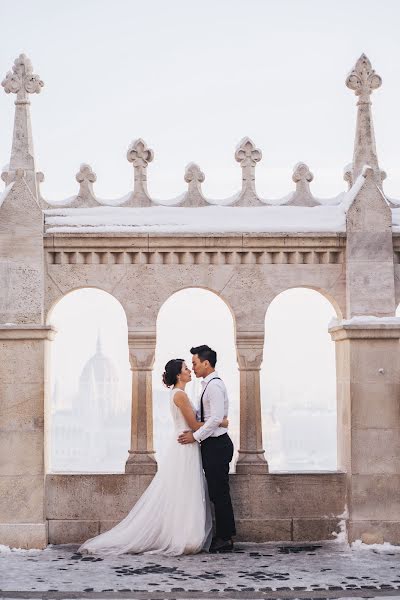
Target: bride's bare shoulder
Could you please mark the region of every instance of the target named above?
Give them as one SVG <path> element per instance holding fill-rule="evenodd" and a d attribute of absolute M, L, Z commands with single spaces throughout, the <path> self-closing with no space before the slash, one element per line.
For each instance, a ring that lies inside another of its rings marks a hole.
<path fill-rule="evenodd" d="M 182 390 L 179 390 L 174 393 L 173 400 L 176 406 L 180 407 L 188 402 L 188 397 L 186 393 Z"/>

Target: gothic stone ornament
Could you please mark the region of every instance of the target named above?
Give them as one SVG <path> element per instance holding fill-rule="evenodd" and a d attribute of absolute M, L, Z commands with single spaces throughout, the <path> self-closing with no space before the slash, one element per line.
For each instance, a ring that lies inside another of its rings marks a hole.
<path fill-rule="evenodd" d="M 37 74 L 33 74 L 32 62 L 22 53 L 15 61 L 11 71 L 8 72 L 5 78 L 1 83 L 6 93 L 13 93 L 17 94 L 17 102 L 27 100 L 26 94 L 40 93 L 44 83 Z"/>
<path fill-rule="evenodd" d="M 182 207 L 196 207 L 194 208 L 209 206 L 209 204 L 204 197 L 201 186 L 205 179 L 205 175 L 197 164 L 191 161 L 185 168 L 184 180 L 188 185 L 188 189 L 184 196 L 184 199 L 178 205 Z"/>
<path fill-rule="evenodd" d="M 348 76 L 346 82 L 347 87 L 355 91 L 356 96 L 360 97 L 358 104 L 365 103 L 370 103 L 370 96 L 372 92 L 380 87 L 382 83 L 381 76 L 377 75 L 372 67 L 371 63 L 365 54 L 362 54 L 355 66 Z"/>

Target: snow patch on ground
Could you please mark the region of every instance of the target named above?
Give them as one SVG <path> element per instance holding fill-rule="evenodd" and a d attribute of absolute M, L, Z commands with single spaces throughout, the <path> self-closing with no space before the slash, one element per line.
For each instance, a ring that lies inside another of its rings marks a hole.
<path fill-rule="evenodd" d="M 43 550 L 39 549 L 28 549 L 16 548 L 12 548 L 8 546 L 0 544 L 0 554 L 20 553 L 23 554 L 31 554 L 29 553 L 35 554 L 39 552 L 43 552 Z"/>
<path fill-rule="evenodd" d="M 383 544 L 365 544 L 359 539 L 350 544 L 352 550 L 374 550 L 375 552 L 382 553 L 390 552 L 393 553 L 400 553 L 400 546 L 393 545 L 388 542 L 384 542 Z"/>

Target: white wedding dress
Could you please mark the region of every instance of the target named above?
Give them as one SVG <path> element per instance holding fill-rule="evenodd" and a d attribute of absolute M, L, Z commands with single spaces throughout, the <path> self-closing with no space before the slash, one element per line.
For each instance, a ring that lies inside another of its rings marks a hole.
<path fill-rule="evenodd" d="M 199 443 L 180 445 L 176 439 L 182 431 L 187 430 L 188 426 L 179 408 L 174 404 L 173 397 L 177 389 L 173 389 L 170 398 L 170 405 L 174 427 L 170 442 L 160 462 L 157 473 L 147 489 L 126 517 L 112 529 L 86 541 L 77 552 L 92 554 L 104 554 L 143 553 L 173 555 L 191 554 L 209 549 L 212 535 L 212 520 L 207 487 L 203 471 Z"/>

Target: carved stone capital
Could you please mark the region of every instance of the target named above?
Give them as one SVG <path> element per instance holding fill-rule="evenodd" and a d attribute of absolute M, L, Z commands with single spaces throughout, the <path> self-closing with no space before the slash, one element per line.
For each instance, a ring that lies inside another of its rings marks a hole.
<path fill-rule="evenodd" d="M 152 371 L 155 357 L 156 337 L 156 333 L 153 331 L 144 331 L 128 330 L 128 338 L 129 356 L 131 368 L 132 371 Z"/>
<path fill-rule="evenodd" d="M 27 102 L 27 98 L 26 94 L 40 93 L 41 89 L 44 85 L 44 83 L 38 75 L 34 74 L 31 62 L 23 53 L 15 60 L 11 71 L 8 72 L 1 84 L 3 87 L 6 93 L 13 93 L 17 94 L 17 102 L 23 101 Z"/>
<path fill-rule="evenodd" d="M 264 332 L 242 331 L 236 333 L 236 340 L 237 358 L 239 366 L 239 370 L 250 371 L 254 370 L 256 371 L 260 370 L 263 357 L 264 337 Z"/>
<path fill-rule="evenodd" d="M 362 54 L 349 74 L 346 80 L 346 86 L 354 91 L 356 96 L 359 96 L 359 100 L 358 104 L 366 103 L 370 103 L 370 96 L 372 92 L 380 87 L 382 83 L 382 78 L 373 70 L 371 63 L 365 54 Z"/>

